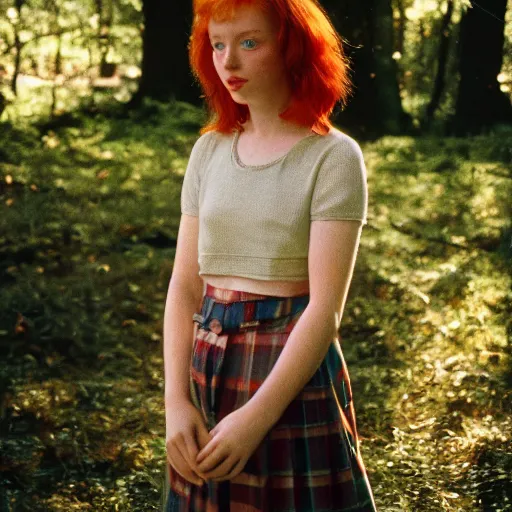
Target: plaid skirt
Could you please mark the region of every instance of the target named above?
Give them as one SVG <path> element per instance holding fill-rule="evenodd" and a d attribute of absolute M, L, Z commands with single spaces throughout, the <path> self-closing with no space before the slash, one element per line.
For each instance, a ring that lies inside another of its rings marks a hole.
<path fill-rule="evenodd" d="M 335 338 L 317 371 L 273 426 L 248 461 L 242 472 L 230 481 L 208 481 L 199 486 L 188 482 L 167 463 L 165 512 L 376 512 L 376 506 L 360 451 L 349 375 L 339 342 Z M 200 314 L 195 313 L 193 319 L 198 325 L 193 344 L 190 372 L 190 388 L 192 401 L 201 412 L 208 430 L 212 429 L 221 419 L 244 404 L 254 395 L 276 362 L 292 330 L 309 302 L 309 294 L 291 297 L 270 296 L 215 287 L 207 283 Z"/>

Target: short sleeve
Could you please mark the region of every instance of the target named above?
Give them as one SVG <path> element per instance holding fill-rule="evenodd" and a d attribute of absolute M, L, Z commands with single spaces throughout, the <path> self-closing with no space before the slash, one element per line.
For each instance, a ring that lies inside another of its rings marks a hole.
<path fill-rule="evenodd" d="M 359 220 L 363 225 L 367 223 L 368 196 L 367 174 L 362 151 L 358 143 L 353 139 L 347 136 L 347 138 L 339 141 L 332 147 L 320 165 L 313 192 L 310 213 L 310 220 L 348 219 Z"/>
<path fill-rule="evenodd" d="M 199 216 L 199 201 L 200 179 L 202 165 L 205 160 L 205 154 L 207 132 L 197 139 L 192 149 L 183 180 L 181 195 L 181 213 L 194 216 Z"/>

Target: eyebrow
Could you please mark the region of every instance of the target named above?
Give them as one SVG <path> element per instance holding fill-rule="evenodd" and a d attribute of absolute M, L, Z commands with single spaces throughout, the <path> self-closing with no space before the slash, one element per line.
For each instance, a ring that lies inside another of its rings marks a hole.
<path fill-rule="evenodd" d="M 263 30 L 255 29 L 251 29 L 253 30 L 248 30 L 240 33 L 236 36 L 238 37 L 242 36 L 246 34 L 259 32 L 260 34 L 262 31 Z M 222 37 L 216 34 L 211 36 L 211 39 L 215 39 L 220 37 Z"/>

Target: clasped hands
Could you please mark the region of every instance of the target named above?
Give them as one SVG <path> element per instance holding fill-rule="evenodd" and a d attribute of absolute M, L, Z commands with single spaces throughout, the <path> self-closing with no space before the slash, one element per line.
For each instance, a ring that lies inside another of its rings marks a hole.
<path fill-rule="evenodd" d="M 245 405 L 224 417 L 209 433 L 211 437 L 209 442 L 200 450 L 195 460 L 195 472 L 204 479 L 215 481 L 231 480 L 242 471 L 250 457 L 255 451 L 271 427 L 258 417 L 249 405 Z"/>
<path fill-rule="evenodd" d="M 205 480 L 219 481 L 232 479 L 240 473 L 249 459 L 270 429 L 271 424 L 248 403 L 224 417 L 209 433 L 201 413 L 190 400 L 179 398 L 168 398 L 166 402 L 166 446 L 168 463 L 184 478 L 197 485 L 202 485 Z"/>

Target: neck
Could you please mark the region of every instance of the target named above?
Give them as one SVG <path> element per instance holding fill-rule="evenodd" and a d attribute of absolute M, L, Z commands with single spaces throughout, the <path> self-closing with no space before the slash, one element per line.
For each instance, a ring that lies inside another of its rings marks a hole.
<path fill-rule="evenodd" d="M 266 125 L 259 128 L 255 126 L 249 121 L 242 125 L 246 134 L 257 140 L 273 140 L 284 135 L 300 135 L 307 131 L 311 131 L 311 128 L 287 122 L 272 126 Z"/>

